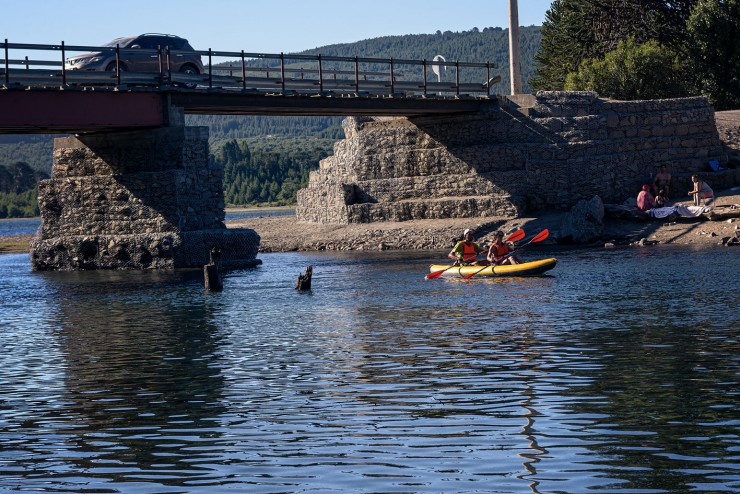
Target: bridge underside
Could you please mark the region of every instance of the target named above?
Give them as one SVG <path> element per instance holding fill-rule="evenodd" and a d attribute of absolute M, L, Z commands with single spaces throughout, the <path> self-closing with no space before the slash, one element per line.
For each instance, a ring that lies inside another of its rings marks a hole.
<path fill-rule="evenodd" d="M 498 103 L 495 99 L 466 97 L 454 98 L 413 98 L 343 93 L 301 94 L 275 94 L 256 92 L 210 92 L 181 90 L 173 91 L 126 91 L 82 89 L 50 89 L 0 90 L 0 133 L 56 133 L 82 134 L 159 127 L 170 124 L 169 109 L 173 106 L 182 109 L 185 114 L 274 115 L 311 116 L 421 116 L 474 113 Z"/>

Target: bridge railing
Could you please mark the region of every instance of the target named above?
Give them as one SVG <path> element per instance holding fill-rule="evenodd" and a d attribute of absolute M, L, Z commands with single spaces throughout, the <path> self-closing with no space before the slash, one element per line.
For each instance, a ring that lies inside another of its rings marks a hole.
<path fill-rule="evenodd" d="M 216 90 L 281 94 L 306 93 L 310 94 L 339 93 L 343 95 L 444 97 L 491 96 L 493 84 L 500 82 L 500 77 L 493 74 L 495 64 L 454 61 L 439 61 L 287 54 L 271 54 L 207 50 L 179 51 L 167 49 L 123 48 L 116 46 L 51 45 L 11 43 L 6 39 L 0 46 L 0 83 L 7 87 L 85 88 L 89 87 L 119 89 L 141 87 L 165 90 L 212 91 Z M 111 70 L 78 70 L 71 67 L 69 59 L 82 53 L 98 54 L 112 61 L 107 65 Z M 200 73 L 180 73 L 172 70 L 177 56 L 200 57 L 204 70 Z M 148 59 L 146 70 L 125 71 L 125 60 L 132 54 Z"/>

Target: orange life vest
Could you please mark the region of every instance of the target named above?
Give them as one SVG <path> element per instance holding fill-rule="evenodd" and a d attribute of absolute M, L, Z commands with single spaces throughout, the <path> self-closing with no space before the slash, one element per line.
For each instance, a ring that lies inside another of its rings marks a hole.
<path fill-rule="evenodd" d="M 505 243 L 501 245 L 494 243 L 493 245 L 492 243 L 493 255 L 494 261 L 498 261 L 500 258 L 504 256 L 510 252 L 508 247 Z"/>
<path fill-rule="evenodd" d="M 463 248 L 463 262 L 475 262 L 477 258 L 477 254 L 475 246 L 472 242 L 463 242 L 462 246 Z"/>

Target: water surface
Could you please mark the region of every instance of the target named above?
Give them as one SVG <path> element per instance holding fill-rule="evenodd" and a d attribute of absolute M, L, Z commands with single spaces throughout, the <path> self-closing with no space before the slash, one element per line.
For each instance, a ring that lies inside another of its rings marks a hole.
<path fill-rule="evenodd" d="M 738 372 L 740 368 L 738 250 L 663 248 L 557 252 L 530 250 L 529 257 L 557 256 L 561 261 L 550 276 L 521 279 L 423 280 L 427 264 L 442 259 L 445 253 L 295 253 L 262 255 L 261 267 L 228 273 L 223 293 L 205 293 L 200 271 L 48 273 L 30 273 L 27 255 L 0 255 L 1 360 L 0 377 L 0 489 L 53 492 L 683 492 L 737 492 L 740 488 Z M 300 294 L 293 289 L 298 273 L 314 265 L 313 291 Z"/>

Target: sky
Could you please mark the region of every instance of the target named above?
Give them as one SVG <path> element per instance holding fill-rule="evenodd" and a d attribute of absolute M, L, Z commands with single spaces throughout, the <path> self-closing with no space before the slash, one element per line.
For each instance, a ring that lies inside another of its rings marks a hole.
<path fill-rule="evenodd" d="M 355 2 L 344 0 L 128 0 L 121 1 L 90 0 L 3 0 L 0 18 L 0 40 L 8 39 L 10 43 L 56 44 L 98 46 L 117 37 L 147 33 L 168 33 L 187 38 L 196 50 L 239 51 L 258 53 L 296 52 L 331 44 L 349 43 L 365 39 L 391 35 L 434 33 L 440 31 L 459 31 L 489 27 L 508 27 L 508 0 L 375 0 Z M 541 25 L 552 1 L 540 0 L 518 0 L 520 26 Z"/>

